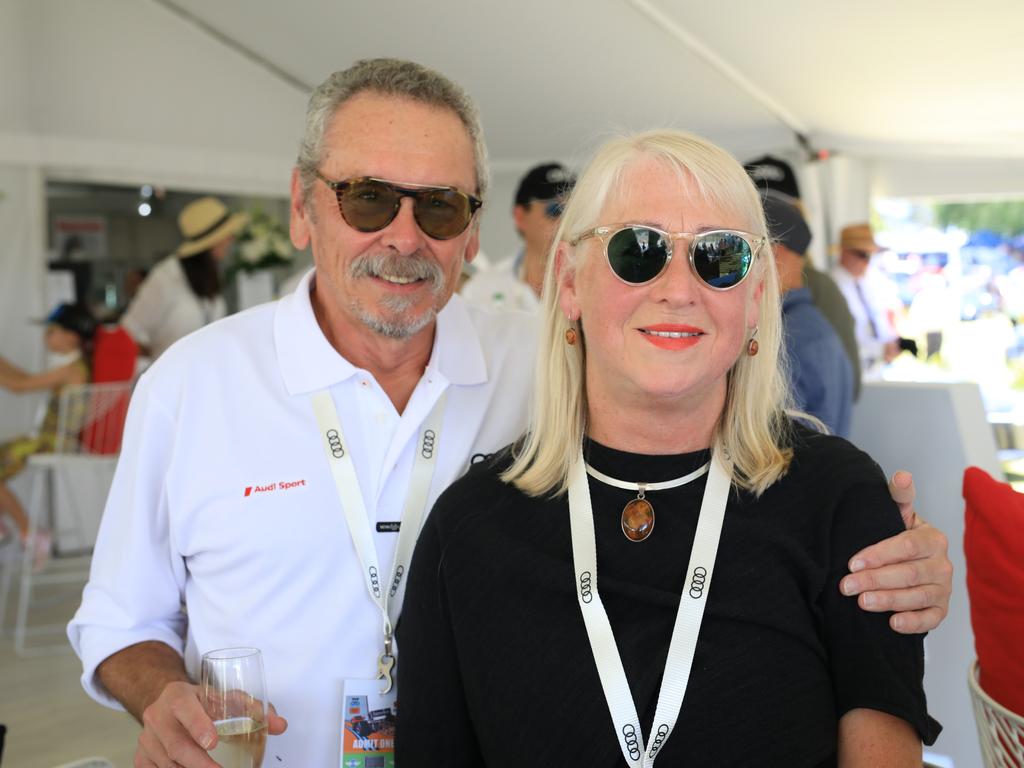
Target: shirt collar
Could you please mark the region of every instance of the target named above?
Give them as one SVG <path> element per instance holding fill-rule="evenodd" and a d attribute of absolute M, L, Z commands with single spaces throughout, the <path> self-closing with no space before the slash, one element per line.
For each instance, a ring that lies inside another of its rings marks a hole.
<path fill-rule="evenodd" d="M 310 289 L 315 270 L 310 270 L 302 279 L 293 293 L 282 298 L 277 304 L 274 321 L 274 340 L 277 358 L 286 389 L 292 395 L 320 390 L 341 382 L 355 375 L 359 370 L 332 347 L 317 323 L 310 300 Z M 462 300 L 455 294 L 438 315 L 433 347 L 426 371 L 437 373 L 454 385 L 472 385 L 487 382 L 487 367 L 480 339 Z"/>
<path fill-rule="evenodd" d="M 808 287 L 803 286 L 798 288 L 792 289 L 783 294 L 783 309 L 784 311 L 798 304 L 813 303 L 812 295 Z"/>

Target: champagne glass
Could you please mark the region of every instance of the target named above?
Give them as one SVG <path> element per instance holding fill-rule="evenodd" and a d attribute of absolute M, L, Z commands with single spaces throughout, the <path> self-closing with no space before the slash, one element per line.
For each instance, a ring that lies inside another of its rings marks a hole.
<path fill-rule="evenodd" d="M 225 768 L 261 768 L 265 749 L 267 732 L 267 702 L 265 676 L 261 652 L 256 648 L 241 647 L 215 650 L 204 654 L 201 663 L 201 690 L 203 706 L 216 727 L 218 738 L 216 747 L 209 752 L 211 758 Z"/>

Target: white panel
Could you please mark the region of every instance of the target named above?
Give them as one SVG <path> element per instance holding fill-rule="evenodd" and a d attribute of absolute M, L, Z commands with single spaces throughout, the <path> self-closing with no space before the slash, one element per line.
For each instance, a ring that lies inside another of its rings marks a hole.
<path fill-rule="evenodd" d="M 874 458 L 888 475 L 901 468 L 913 472 L 917 493 L 915 508 L 924 518 L 947 534 L 954 571 L 953 592 L 948 615 L 943 624 L 926 638 L 926 665 L 925 686 L 930 712 L 945 728 L 931 751 L 952 757 L 957 768 L 980 765 L 980 754 L 966 682 L 967 668 L 975 656 L 966 588 L 965 563 L 962 545 L 964 529 L 963 472 L 967 466 L 977 465 L 995 477 L 1001 477 L 992 430 L 986 418 L 978 387 L 972 383 L 935 384 L 892 382 L 866 382 L 853 412 L 851 440 Z"/>
<path fill-rule="evenodd" d="M 0 133 L 0 163 L 27 164 L 45 168 L 47 178 L 129 186 L 146 183 L 178 190 L 228 194 L 245 194 L 284 197 L 289 195 L 289 179 L 295 155 L 283 151 L 273 154 L 258 154 L 161 144 L 150 144 L 99 139 Z"/>
<path fill-rule="evenodd" d="M 40 176 L 35 170 L 20 167 L 6 166 L 0 163 L 0 330 L 0 353 L 14 364 L 32 372 L 41 370 L 45 362 L 42 327 L 30 322 L 45 315 L 44 294 L 45 257 L 43 242 L 43 194 Z M 42 396 L 35 394 L 13 394 L 0 387 L 0 441 L 32 429 Z"/>
<path fill-rule="evenodd" d="M 963 200 L 975 197 L 980 198 L 1002 196 L 1024 198 L 1024 159 L 948 158 L 917 159 L 911 158 L 879 158 L 872 162 L 872 195 L 878 197 L 947 197 Z"/>
<path fill-rule="evenodd" d="M 13 1 L 4 0 L 0 5 L 0 132 L 9 131 L 22 131 L 28 129 L 28 102 L 26 73 L 28 56 L 26 47 L 27 43 L 22 16 L 22 3 L 17 0 Z"/>

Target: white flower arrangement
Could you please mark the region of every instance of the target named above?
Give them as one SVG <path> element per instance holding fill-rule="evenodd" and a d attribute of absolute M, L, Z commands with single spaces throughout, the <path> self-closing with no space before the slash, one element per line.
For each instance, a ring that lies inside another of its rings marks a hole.
<path fill-rule="evenodd" d="M 237 238 L 235 250 L 238 257 L 236 268 L 242 271 L 251 272 L 292 264 L 293 252 L 288 234 L 283 224 L 259 208 L 251 210 L 249 221 Z"/>

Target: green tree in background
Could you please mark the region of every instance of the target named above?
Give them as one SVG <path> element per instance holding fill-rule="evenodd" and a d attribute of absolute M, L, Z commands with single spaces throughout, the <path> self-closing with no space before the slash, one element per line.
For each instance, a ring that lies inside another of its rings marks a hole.
<path fill-rule="evenodd" d="M 1017 236 L 1024 233 L 1024 200 L 1010 200 L 1006 201 L 979 203 L 937 203 L 934 207 L 935 221 L 941 227 L 956 226 L 965 230 L 974 232 L 986 230 L 1009 237 Z"/>

